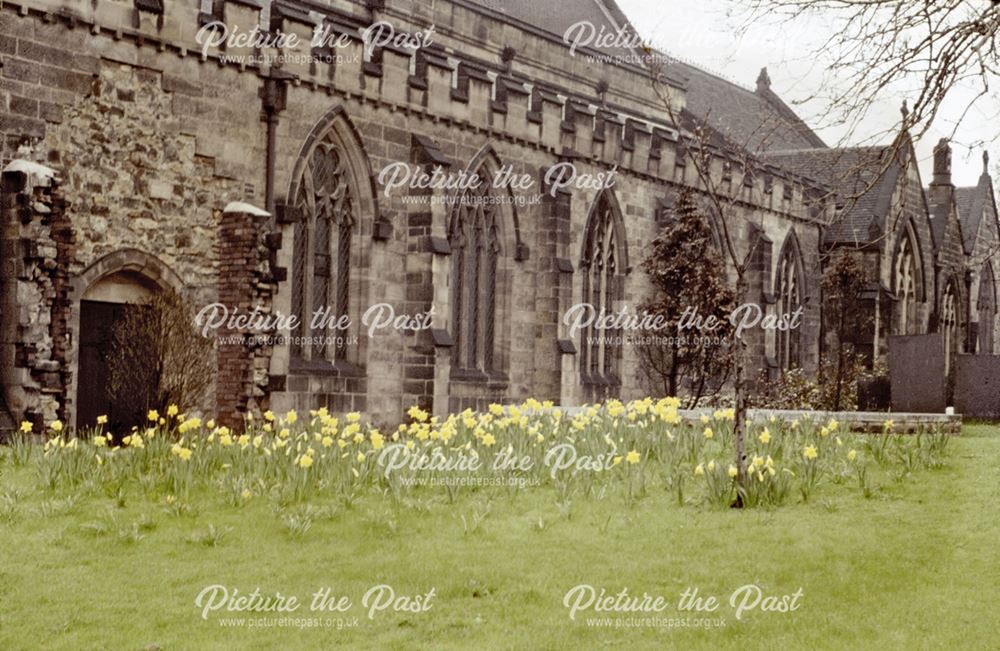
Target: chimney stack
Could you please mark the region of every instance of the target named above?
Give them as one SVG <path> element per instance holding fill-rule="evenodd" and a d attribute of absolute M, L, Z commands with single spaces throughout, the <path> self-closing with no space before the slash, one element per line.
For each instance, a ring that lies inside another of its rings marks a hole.
<path fill-rule="evenodd" d="M 932 185 L 952 185 L 951 174 L 951 147 L 947 138 L 942 138 L 935 147 L 934 152 L 934 172 Z"/>
<path fill-rule="evenodd" d="M 766 91 L 770 90 L 771 81 L 766 67 L 763 67 L 760 72 L 756 82 L 758 94 L 762 94 Z"/>

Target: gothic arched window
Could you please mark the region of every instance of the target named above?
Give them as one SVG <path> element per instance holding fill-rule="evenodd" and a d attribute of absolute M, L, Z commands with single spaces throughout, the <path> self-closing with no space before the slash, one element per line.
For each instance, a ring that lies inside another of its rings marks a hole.
<path fill-rule="evenodd" d="M 960 349 L 959 334 L 959 296 L 953 278 L 948 283 L 942 299 L 939 326 L 940 332 L 944 334 L 945 357 L 945 374 L 947 375 L 952 367 L 953 357 Z"/>
<path fill-rule="evenodd" d="M 919 274 L 918 262 L 912 232 L 908 225 L 903 235 L 894 262 L 894 288 L 897 300 L 897 314 L 895 334 L 917 334 L 917 322 L 916 309 L 918 300 Z"/>
<path fill-rule="evenodd" d="M 775 281 L 775 293 L 777 297 L 777 308 L 780 315 L 787 317 L 799 309 L 803 301 L 803 287 L 800 258 L 794 234 L 790 234 L 777 265 L 777 271 Z M 800 329 L 777 330 L 776 337 L 777 357 L 779 369 L 786 370 L 800 366 Z"/>
<path fill-rule="evenodd" d="M 461 369 L 486 373 L 494 370 L 496 338 L 498 260 L 501 254 L 500 217 L 497 203 L 490 200 L 489 183 L 485 180 L 475 189 L 469 189 L 461 196 L 454 209 L 449 230 L 449 242 L 451 250 L 451 278 L 452 330 L 454 334 L 453 365 Z M 489 180 L 490 176 L 481 170 L 478 177 Z"/>
<path fill-rule="evenodd" d="M 344 153 L 339 147 L 332 129 L 317 140 L 304 160 L 298 180 L 298 188 L 293 198 L 300 217 L 295 227 L 292 313 L 298 317 L 298 324 L 293 333 L 299 343 L 293 349 L 304 359 L 334 361 L 347 359 L 346 332 L 329 326 L 349 313 L 349 305 L 352 241 L 358 221 L 355 202 Z"/>
<path fill-rule="evenodd" d="M 610 192 L 606 191 L 600 194 L 588 221 L 581 261 L 583 277 L 583 298 L 585 303 L 590 305 L 596 316 L 613 313 L 623 299 L 624 277 L 627 263 L 625 259 L 625 245 L 620 231 L 618 214 Z M 600 330 L 591 325 L 581 332 L 580 367 L 585 381 L 619 385 L 621 378 L 621 333 L 615 330 Z"/>
<path fill-rule="evenodd" d="M 996 297 L 995 282 L 991 264 L 987 263 L 983 268 L 980 276 L 979 293 L 977 302 L 978 320 L 978 335 L 980 352 L 984 354 L 993 354 L 996 313 Z"/>

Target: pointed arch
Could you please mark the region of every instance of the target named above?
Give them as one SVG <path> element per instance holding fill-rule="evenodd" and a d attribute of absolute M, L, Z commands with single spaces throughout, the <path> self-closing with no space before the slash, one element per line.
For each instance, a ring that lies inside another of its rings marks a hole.
<path fill-rule="evenodd" d="M 954 366 L 955 356 L 961 351 L 962 345 L 961 340 L 963 304 L 960 284 L 955 274 L 950 274 L 946 282 L 941 298 L 938 315 L 938 329 L 943 335 L 945 350 L 945 374 L 947 375 Z"/>
<path fill-rule="evenodd" d="M 805 278 L 800 246 L 795 230 L 791 229 L 785 239 L 778 258 L 774 280 L 774 294 L 777 300 L 777 311 L 783 315 L 789 315 L 801 308 L 805 301 Z M 801 363 L 800 352 L 801 352 L 800 329 L 777 330 L 776 341 L 778 367 L 783 371 L 798 367 Z"/>
<path fill-rule="evenodd" d="M 895 250 L 892 260 L 892 290 L 896 298 L 896 311 L 893 329 L 894 334 L 918 334 L 917 304 L 925 300 L 926 293 L 922 250 L 911 218 L 901 225 L 896 239 Z"/>
<path fill-rule="evenodd" d="M 987 261 L 983 266 L 980 273 L 979 288 L 976 306 L 978 317 L 978 330 L 977 335 L 980 353 L 993 354 L 994 350 L 995 325 L 997 311 L 996 282 L 991 262 Z"/>
<path fill-rule="evenodd" d="M 597 239 L 600 234 L 611 234 L 616 245 L 616 254 L 621 264 L 621 268 L 627 274 L 630 270 L 626 231 L 620 205 L 612 189 L 608 188 L 599 193 L 594 202 L 588 215 L 580 258 L 580 266 L 588 265 L 595 247 L 598 243 Z"/>
<path fill-rule="evenodd" d="M 579 266 L 583 275 L 582 290 L 582 303 L 589 305 L 595 315 L 614 312 L 624 299 L 625 277 L 630 270 L 626 233 L 619 204 L 612 190 L 607 188 L 598 194 L 589 213 L 584 233 Z M 581 331 L 580 371 L 583 382 L 606 387 L 593 398 L 606 398 L 617 393 L 617 388 L 621 383 L 621 332 L 600 330 L 591 325 Z"/>
<path fill-rule="evenodd" d="M 487 378 L 499 376 L 506 366 L 506 326 L 509 314 L 509 286 L 510 262 L 520 247 L 520 238 L 515 203 L 509 189 L 497 189 L 492 178 L 504 165 L 492 145 L 486 143 L 472 159 L 465 170 L 469 178 L 478 178 L 478 184 L 458 192 L 454 198 L 448 225 L 448 236 L 451 259 L 450 282 L 451 329 L 454 341 L 451 358 L 452 367 L 459 372 L 454 377 Z"/>
<path fill-rule="evenodd" d="M 505 165 L 492 143 L 486 143 L 474 155 L 466 167 L 466 172 L 470 174 L 475 173 L 481 181 L 481 186 L 471 193 L 493 197 L 499 214 L 503 217 L 498 224 L 501 248 L 506 255 L 514 256 L 522 243 L 516 199 L 509 186 L 498 188 L 494 187 L 494 177 Z M 470 195 L 470 191 L 460 192 L 455 204 L 457 206 L 462 195 Z M 450 231 L 457 212 L 453 211 L 449 225 Z"/>
<path fill-rule="evenodd" d="M 326 113 L 310 132 L 302 146 L 291 176 L 286 203 L 295 215 L 292 275 L 292 313 L 298 316 L 293 351 L 297 358 L 318 362 L 359 362 L 359 350 L 348 350 L 346 332 L 329 330 L 324 323 L 312 328 L 313 315 L 322 310 L 331 323 L 346 315 L 354 325 L 359 322 L 361 287 L 357 270 L 363 266 L 362 248 L 363 236 L 371 233 L 377 202 L 373 175 L 360 137 L 343 108 L 338 106 Z M 340 335 L 333 342 L 329 335 Z"/>

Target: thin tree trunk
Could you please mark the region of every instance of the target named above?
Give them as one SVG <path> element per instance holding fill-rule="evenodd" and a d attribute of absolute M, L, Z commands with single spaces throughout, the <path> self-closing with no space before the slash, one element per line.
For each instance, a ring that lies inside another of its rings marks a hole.
<path fill-rule="evenodd" d="M 734 428 L 736 465 L 738 482 L 740 487 L 745 487 L 747 479 L 745 460 L 746 407 L 745 366 L 745 345 L 741 339 L 734 338 L 735 389 Z M 737 304 L 744 304 L 747 292 L 747 282 L 741 273 L 737 281 Z M 743 504 L 742 497 L 738 495 L 733 507 L 742 508 Z"/>

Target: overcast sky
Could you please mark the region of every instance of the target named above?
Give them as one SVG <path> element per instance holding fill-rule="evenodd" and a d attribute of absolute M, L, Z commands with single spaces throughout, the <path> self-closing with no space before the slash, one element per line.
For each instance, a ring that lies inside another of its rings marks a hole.
<path fill-rule="evenodd" d="M 730 13 L 734 4 L 731 0 L 616 0 L 637 31 L 661 50 L 752 89 L 760 69 L 767 66 L 773 89 L 831 146 L 843 144 L 875 144 L 864 139 L 898 124 L 903 93 L 885 99 L 864 125 L 864 133 L 857 133 L 846 143 L 844 129 L 836 127 L 820 128 L 823 105 L 818 101 L 801 105 L 794 103 L 808 97 L 821 86 L 825 78 L 823 63 L 806 56 L 829 35 L 831 27 L 818 19 L 779 24 L 775 22 L 755 26 L 740 39 L 735 36 L 743 16 Z M 991 152 L 991 172 L 995 174 L 1000 154 L 998 107 L 987 98 L 977 104 L 963 121 L 953 141 L 953 181 L 960 186 L 975 185 L 982 171 L 982 143 L 987 142 Z M 965 107 L 957 94 L 932 129 L 916 147 L 921 162 L 921 175 L 925 185 L 931 181 L 933 148 L 938 139 L 951 133 L 952 125 Z"/>

